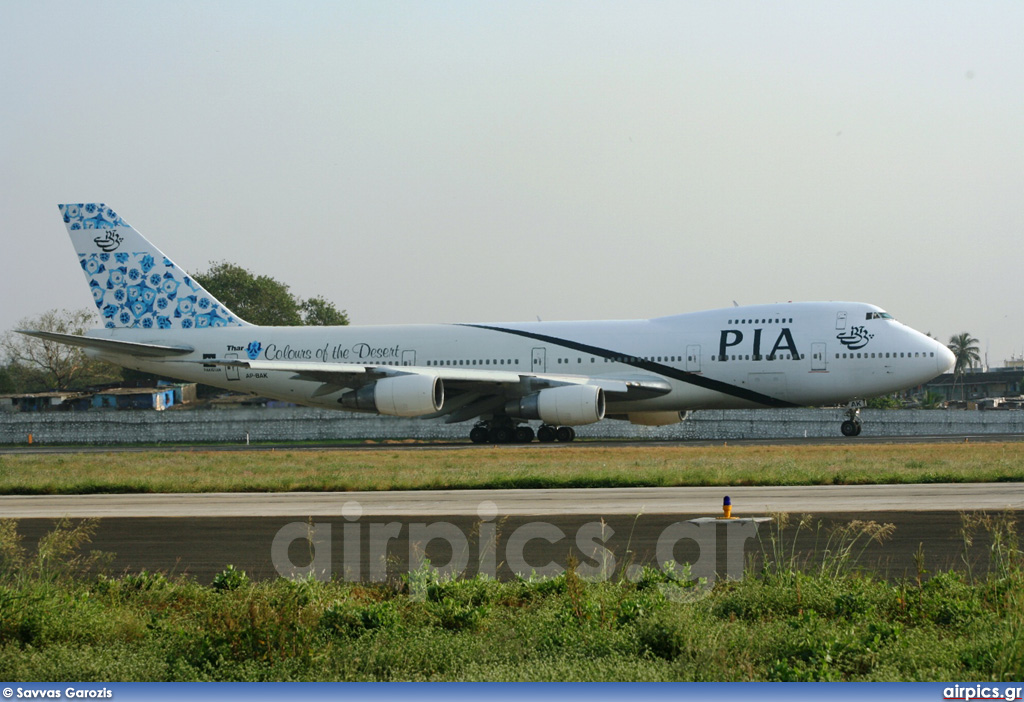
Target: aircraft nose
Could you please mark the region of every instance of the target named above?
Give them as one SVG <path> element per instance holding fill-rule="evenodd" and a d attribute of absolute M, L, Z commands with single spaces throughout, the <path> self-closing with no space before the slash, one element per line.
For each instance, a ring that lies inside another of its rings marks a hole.
<path fill-rule="evenodd" d="M 940 374 L 948 372 L 954 367 L 956 361 L 956 357 L 950 349 L 940 343 L 936 342 L 937 349 L 936 354 L 937 369 Z"/>

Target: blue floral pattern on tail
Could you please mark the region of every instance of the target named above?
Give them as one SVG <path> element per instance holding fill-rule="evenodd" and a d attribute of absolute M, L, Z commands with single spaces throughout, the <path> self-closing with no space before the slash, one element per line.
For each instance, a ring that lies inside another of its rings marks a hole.
<path fill-rule="evenodd" d="M 64 217 L 64 221 L 70 230 L 93 229 L 112 229 L 116 227 L 130 227 L 114 211 L 102 204 L 80 204 L 76 205 L 61 205 L 60 208 Z"/>
<path fill-rule="evenodd" d="M 91 293 L 107 328 L 134 327 L 149 329 L 198 328 L 237 326 L 244 324 L 184 272 L 155 248 L 149 251 L 129 252 L 119 250 L 124 238 L 117 228 L 132 228 L 111 209 L 102 204 L 72 204 L 59 206 L 69 232 L 84 230 L 108 230 L 93 239 L 97 253 L 79 253 L 80 264 L 89 283 Z M 162 268 L 158 266 L 156 254 L 161 258 Z"/>

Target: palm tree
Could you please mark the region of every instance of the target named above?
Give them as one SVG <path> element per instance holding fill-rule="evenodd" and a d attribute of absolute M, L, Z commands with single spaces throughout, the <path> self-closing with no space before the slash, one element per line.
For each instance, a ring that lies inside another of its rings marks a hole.
<path fill-rule="evenodd" d="M 957 377 L 961 379 L 962 399 L 964 399 L 965 389 L 963 381 L 963 377 L 967 369 L 972 368 L 981 361 L 977 344 L 978 340 L 965 332 L 951 337 L 948 346 L 956 358 L 954 369 L 954 390 Z"/>
<path fill-rule="evenodd" d="M 920 400 L 920 405 L 922 409 L 936 409 L 943 406 L 944 399 L 941 394 L 929 390 L 924 393 Z"/>

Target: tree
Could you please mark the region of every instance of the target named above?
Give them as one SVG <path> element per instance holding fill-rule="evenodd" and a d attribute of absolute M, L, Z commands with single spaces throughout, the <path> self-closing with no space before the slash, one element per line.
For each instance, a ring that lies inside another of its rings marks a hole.
<path fill-rule="evenodd" d="M 8 358 L 6 371 L 13 386 L 22 392 L 52 389 L 64 390 L 96 384 L 120 381 L 120 369 L 110 364 L 90 359 L 81 348 L 19 334 L 9 330 L 0 341 L 0 347 Z M 82 334 L 86 330 L 100 325 L 93 310 L 61 310 L 53 309 L 36 318 L 25 318 L 19 321 L 17 329 L 48 331 L 67 334 Z"/>
<path fill-rule="evenodd" d="M 314 326 L 337 326 L 350 324 L 346 311 L 340 311 L 331 303 L 321 296 L 314 296 L 303 301 L 300 306 L 304 324 Z"/>
<path fill-rule="evenodd" d="M 944 404 L 944 398 L 940 394 L 928 389 L 920 399 L 920 407 L 923 409 L 940 409 Z"/>
<path fill-rule="evenodd" d="M 333 304 L 319 296 L 304 300 L 290 293 L 289 286 L 269 276 L 255 274 L 239 265 L 223 261 L 211 264 L 210 270 L 192 276 L 195 280 L 236 315 L 253 324 L 274 326 L 327 325 L 347 325 L 349 321 L 346 313 L 337 309 Z"/>
<path fill-rule="evenodd" d="M 900 409 L 902 404 L 898 397 L 894 394 L 889 395 L 885 395 L 867 399 L 867 407 L 871 409 Z"/>
<path fill-rule="evenodd" d="M 12 370 L 11 366 L 6 366 L 4 367 L 0 367 L 0 394 L 5 394 L 14 393 L 18 390 L 15 381 L 15 374 Z"/>
<path fill-rule="evenodd" d="M 966 332 L 956 335 L 952 336 L 947 346 L 955 356 L 954 375 L 954 388 L 958 377 L 961 382 L 962 400 L 966 398 L 963 377 L 967 369 L 972 368 L 981 361 L 977 344 L 978 340 Z"/>

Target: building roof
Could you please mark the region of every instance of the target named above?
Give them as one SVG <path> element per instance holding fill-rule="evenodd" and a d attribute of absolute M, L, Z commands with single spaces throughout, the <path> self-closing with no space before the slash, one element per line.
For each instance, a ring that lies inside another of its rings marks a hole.
<path fill-rule="evenodd" d="M 113 388 L 92 393 L 87 393 L 95 396 L 109 395 L 124 396 L 161 394 L 174 391 L 171 386 L 157 388 Z"/>
<path fill-rule="evenodd" d="M 66 398 L 72 398 L 90 395 L 94 393 L 77 391 L 48 391 L 50 392 L 0 394 L 0 399 L 43 399 Z"/>
<path fill-rule="evenodd" d="M 974 385 L 992 383 L 1010 383 L 1019 381 L 1022 377 L 1022 370 L 1001 368 L 993 370 L 974 372 L 968 372 L 960 376 L 956 376 L 952 373 L 945 373 L 928 382 L 927 385 L 936 386 L 959 384 Z"/>

